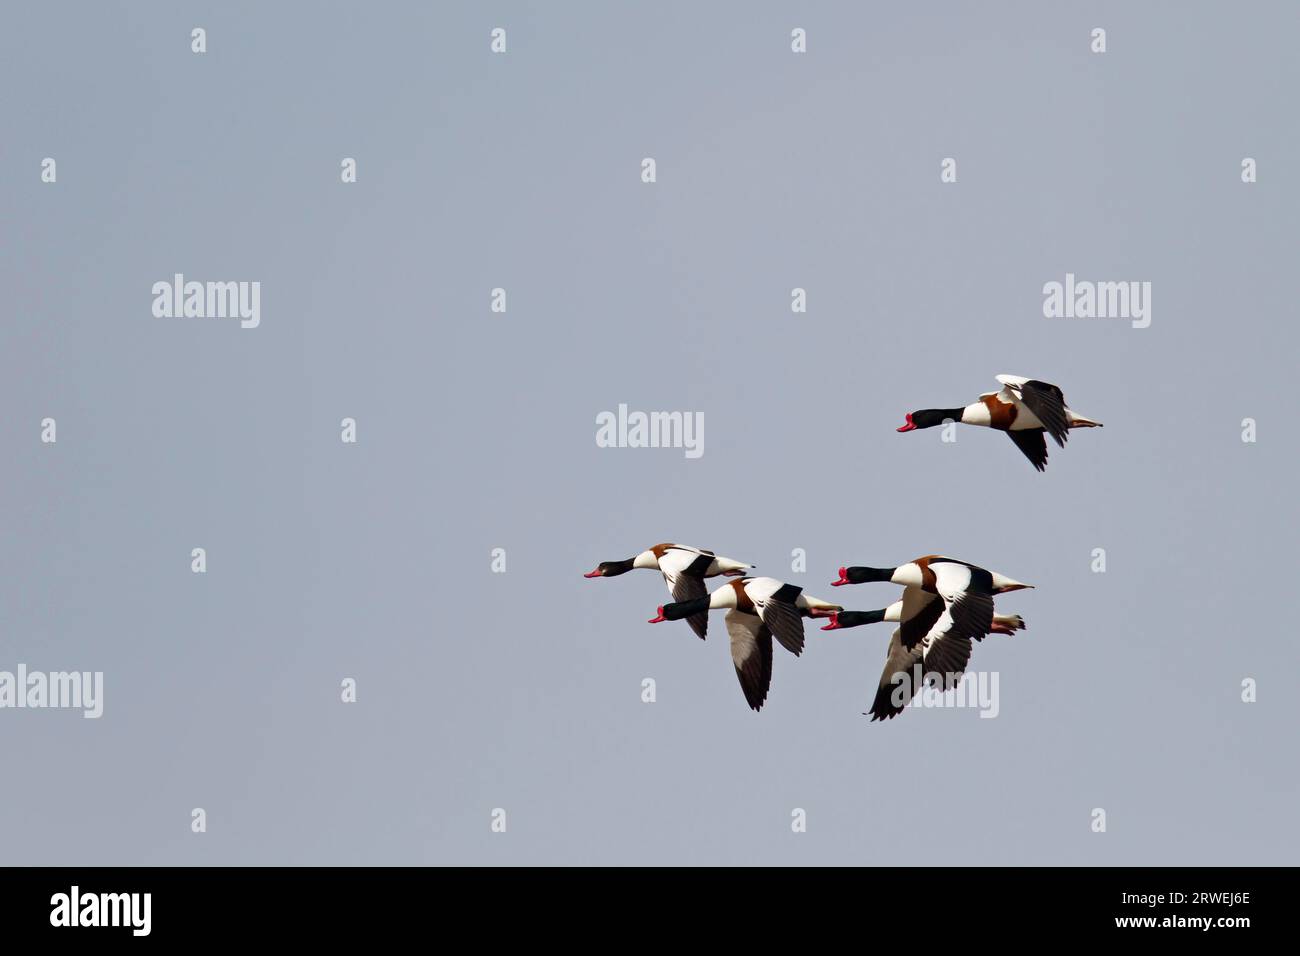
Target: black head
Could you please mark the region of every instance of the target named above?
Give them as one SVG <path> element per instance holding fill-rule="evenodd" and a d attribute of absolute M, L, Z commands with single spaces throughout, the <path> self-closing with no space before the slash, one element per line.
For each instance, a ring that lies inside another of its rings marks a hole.
<path fill-rule="evenodd" d="M 635 559 L 628 559 L 620 561 L 609 561 L 600 563 L 595 570 L 587 573 L 583 577 L 592 578 L 617 576 L 632 570 Z"/>
<path fill-rule="evenodd" d="M 650 623 L 656 623 L 680 620 L 695 614 L 708 611 L 710 606 L 710 599 L 708 595 L 688 601 L 670 603 L 659 607 L 657 617 L 648 621 Z"/>
<path fill-rule="evenodd" d="M 829 621 L 821 630 L 828 630 L 850 628 L 884 621 L 885 615 L 885 609 L 870 611 L 842 611 L 833 613 L 830 617 Z"/>
<path fill-rule="evenodd" d="M 947 421 L 952 421 L 956 422 L 961 420 L 963 409 L 923 409 L 911 413 L 906 416 L 906 423 L 897 429 L 898 432 L 905 432 L 933 427 L 940 425 Z"/>
<path fill-rule="evenodd" d="M 840 567 L 839 572 L 839 580 L 832 582 L 832 586 L 878 582 L 889 582 L 897 568 L 882 568 L 856 567 Z"/>

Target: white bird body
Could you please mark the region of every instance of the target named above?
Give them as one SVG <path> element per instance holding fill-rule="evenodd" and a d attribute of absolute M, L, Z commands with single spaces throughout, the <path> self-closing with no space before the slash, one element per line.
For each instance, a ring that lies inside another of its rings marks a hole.
<path fill-rule="evenodd" d="M 794 655 L 801 655 L 804 645 L 803 617 L 827 616 L 842 609 L 838 605 L 805 595 L 801 588 L 769 577 L 754 577 L 733 580 L 702 596 L 660 607 L 652 623 L 707 615 L 711 610 L 727 610 L 725 620 L 730 638 L 733 663 L 746 700 L 752 709 L 759 710 L 765 701 L 771 680 L 771 643 L 773 638 Z"/>
<path fill-rule="evenodd" d="M 893 568 L 887 579 L 893 583 L 938 594 L 950 600 L 958 594 L 971 588 L 974 581 L 978 586 L 984 575 L 988 576 L 987 585 L 992 593 L 1033 587 L 997 572 L 991 572 L 942 555 L 929 555 Z M 841 569 L 842 580 L 836 584 L 852 583 L 842 576 L 847 569 Z"/>
<path fill-rule="evenodd" d="M 595 570 L 586 574 L 587 578 L 616 576 L 635 569 L 657 570 L 661 572 L 670 594 L 675 602 L 687 601 L 702 597 L 708 592 L 703 580 L 720 575 L 737 576 L 753 566 L 741 561 L 716 555 L 710 551 L 686 545 L 671 543 L 660 543 L 639 553 L 631 559 L 601 563 Z M 705 639 L 707 632 L 707 614 L 702 612 L 687 618 L 688 624 L 701 639 Z"/>
<path fill-rule="evenodd" d="M 754 565 L 717 555 L 709 551 L 685 545 L 673 544 L 661 544 L 642 552 L 634 557 L 633 568 L 660 570 L 666 578 L 675 577 L 695 568 L 692 573 L 702 577 L 711 577 L 722 574 L 750 569 Z M 706 564 L 702 560 L 705 556 L 709 559 Z"/>
<path fill-rule="evenodd" d="M 1007 432 L 1019 449 L 1039 471 L 1045 470 L 1047 457 L 1044 435 L 1049 435 L 1060 447 L 1064 447 L 1070 429 L 1082 427 L 1100 427 L 1101 423 L 1068 409 L 1061 388 L 1043 381 L 1015 375 L 1001 374 L 995 377 L 1002 387 L 998 391 L 982 393 L 976 402 L 956 409 L 923 409 L 908 414 L 905 423 L 898 431 L 905 432 L 955 422 Z"/>
<path fill-rule="evenodd" d="M 1030 586 L 1008 576 L 940 555 L 929 555 L 893 568 L 842 567 L 837 585 L 888 581 L 904 586 L 902 599 L 881 610 L 868 612 L 851 611 L 832 614 L 825 631 L 881 622 L 897 622 L 901 626 L 894 631 L 870 713 L 874 721 L 896 717 L 920 688 L 920 677 L 937 678 L 941 687 L 954 687 L 969 662 L 972 641 L 980 641 L 990 633 L 1009 634 L 1026 626 L 1019 616 L 999 615 L 994 612 L 993 595 Z"/>

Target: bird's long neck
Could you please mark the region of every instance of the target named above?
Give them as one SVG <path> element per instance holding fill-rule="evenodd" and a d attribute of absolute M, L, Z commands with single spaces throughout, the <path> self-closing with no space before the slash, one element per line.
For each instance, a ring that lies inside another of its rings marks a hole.
<path fill-rule="evenodd" d="M 913 414 L 912 419 L 914 426 L 919 429 L 934 427 L 946 421 L 962 422 L 966 411 L 966 406 L 947 409 L 927 409 L 919 411 Z"/>
<path fill-rule="evenodd" d="M 695 614 L 707 612 L 710 608 L 710 596 L 706 595 L 692 600 L 671 603 L 663 606 L 662 613 L 664 618 L 671 621 L 685 618 Z"/>
<path fill-rule="evenodd" d="M 847 567 L 845 571 L 845 577 L 849 583 L 854 584 L 891 581 L 897 568 Z"/>
<path fill-rule="evenodd" d="M 839 628 L 848 628 L 883 622 L 886 617 L 886 608 L 872 611 L 840 611 L 835 616 L 835 620 Z"/>
<path fill-rule="evenodd" d="M 628 572 L 634 568 L 635 559 L 631 558 L 626 560 L 605 562 L 601 565 L 600 570 L 605 577 L 617 576 Z"/>

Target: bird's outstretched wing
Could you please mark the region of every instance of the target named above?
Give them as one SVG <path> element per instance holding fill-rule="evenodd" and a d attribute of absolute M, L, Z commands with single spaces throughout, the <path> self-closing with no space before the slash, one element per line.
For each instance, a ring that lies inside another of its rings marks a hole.
<path fill-rule="evenodd" d="M 921 673 L 917 666 L 922 663 L 923 653 L 921 643 L 909 649 L 902 640 L 903 628 L 894 631 L 888 646 L 887 657 L 869 713 L 874 721 L 892 719 L 903 711 L 919 689 Z M 940 602 L 936 602 L 936 606 L 942 606 Z"/>
<path fill-rule="evenodd" d="M 671 573 L 664 570 L 664 577 L 674 601 L 679 602 L 698 599 L 707 595 L 707 589 L 703 579 L 684 572 Z M 707 611 L 690 615 L 685 619 L 695 633 L 702 639 L 706 639 L 708 619 Z"/>
<path fill-rule="evenodd" d="M 1048 456 L 1043 429 L 1026 429 L 1017 431 L 1007 431 L 1006 433 L 1020 450 L 1030 461 L 1039 472 L 1045 471 Z"/>
<path fill-rule="evenodd" d="M 1025 407 L 1035 415 L 1048 433 L 1060 447 L 1064 447 L 1069 435 L 1069 423 L 1064 395 L 1058 386 L 1035 380 L 1028 380 L 1019 387 L 1020 398 Z"/>
<path fill-rule="evenodd" d="M 772 670 L 772 633 L 760 619 L 754 615 L 732 609 L 725 615 L 725 623 L 729 634 L 733 662 L 742 691 L 750 708 L 757 711 L 763 706 L 770 686 Z"/>

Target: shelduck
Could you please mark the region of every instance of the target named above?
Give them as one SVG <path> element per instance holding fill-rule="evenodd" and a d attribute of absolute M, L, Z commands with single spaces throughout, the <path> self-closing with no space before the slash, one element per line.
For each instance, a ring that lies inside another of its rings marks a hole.
<path fill-rule="evenodd" d="M 929 593 L 945 596 L 967 591 L 977 593 L 996 594 L 1034 587 L 997 572 L 991 572 L 977 566 L 942 555 L 927 555 L 893 568 L 877 568 L 857 566 L 839 568 L 839 579 L 831 583 L 832 586 L 877 582 L 888 582 L 919 588 Z"/>
<path fill-rule="evenodd" d="M 985 635 L 962 635 L 956 630 L 954 622 L 937 596 L 916 588 L 907 587 L 903 599 L 884 609 L 873 611 L 846 611 L 833 613 L 823 630 L 835 630 L 888 621 L 901 623 L 891 636 L 885 662 L 869 713 L 873 721 L 891 719 L 903 711 L 927 679 L 942 690 L 954 687 L 967 666 L 971 652 L 971 640 L 981 641 Z M 1020 615 L 993 615 L 989 633 L 1011 634 L 1028 626 Z"/>
<path fill-rule="evenodd" d="M 826 617 L 844 609 L 838 605 L 804 594 L 802 588 L 767 577 L 751 577 L 728 582 L 706 595 L 661 606 L 650 624 L 708 614 L 709 610 L 727 609 L 725 621 L 730 637 L 732 659 L 742 691 L 750 708 L 757 711 L 763 706 L 770 686 L 772 667 L 772 637 L 795 656 L 801 655 L 804 645 L 803 617 Z"/>
<path fill-rule="evenodd" d="M 1023 617 L 994 614 L 993 595 L 1033 587 L 1004 575 L 944 556 L 929 555 L 893 568 L 842 567 L 833 587 L 881 580 L 904 585 L 903 599 L 878 611 L 832 613 L 825 631 L 887 621 L 899 622 L 901 626 L 892 634 L 886 662 L 870 712 L 873 721 L 896 717 L 919 689 L 920 679 L 936 678 L 941 689 L 952 687 L 966 668 L 971 652 L 971 641 L 980 641 L 990 633 L 1010 634 L 1025 627 Z"/>
<path fill-rule="evenodd" d="M 610 577 L 620 575 L 634 569 L 660 570 L 674 602 L 684 602 L 707 596 L 704 580 L 718 575 L 740 576 L 755 565 L 716 555 L 711 551 L 674 543 L 659 543 L 627 560 L 601 562 L 593 571 L 584 574 L 587 578 Z M 707 636 L 707 613 L 702 612 L 685 618 L 693 631 L 703 640 Z"/>
<path fill-rule="evenodd" d="M 982 394 L 976 402 L 960 408 L 918 410 L 907 415 L 905 424 L 896 430 L 902 432 L 933 427 L 948 421 L 993 428 L 1005 432 L 1039 472 L 1045 470 L 1048 455 L 1044 434 L 1050 435 L 1060 447 L 1064 447 L 1070 428 L 1101 427 L 1103 424 L 1069 410 L 1060 387 L 1038 380 L 1003 374 L 995 377 L 1003 387 L 999 391 Z"/>

